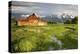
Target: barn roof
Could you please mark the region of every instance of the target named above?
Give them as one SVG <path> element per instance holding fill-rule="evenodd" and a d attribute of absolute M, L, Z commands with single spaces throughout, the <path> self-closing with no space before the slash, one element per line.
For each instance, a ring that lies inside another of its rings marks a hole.
<path fill-rule="evenodd" d="M 35 20 L 46 21 L 46 20 L 41 19 L 41 18 L 36 16 L 34 12 L 33 14 L 28 17 L 25 18 L 27 19 L 22 19 L 22 18 L 17 21 L 24 21 Z"/>

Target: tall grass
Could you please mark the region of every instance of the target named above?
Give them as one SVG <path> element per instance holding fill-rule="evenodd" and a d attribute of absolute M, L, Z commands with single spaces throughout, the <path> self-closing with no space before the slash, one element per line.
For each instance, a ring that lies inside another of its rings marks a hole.
<path fill-rule="evenodd" d="M 77 41 L 78 43 L 78 37 L 77 39 L 78 35 L 78 31 L 77 24 L 50 24 L 46 26 L 24 26 L 20 27 L 16 25 L 16 24 L 12 22 L 11 25 L 11 35 L 12 33 L 11 40 L 12 43 L 11 44 L 12 49 L 11 47 L 12 52 L 24 52 L 35 51 L 39 51 L 52 50 L 67 49 L 74 49 L 78 48 L 77 44 L 78 45 Z M 71 28 L 72 28 L 72 29 L 68 29 Z M 73 29 L 74 28 L 74 31 Z"/>

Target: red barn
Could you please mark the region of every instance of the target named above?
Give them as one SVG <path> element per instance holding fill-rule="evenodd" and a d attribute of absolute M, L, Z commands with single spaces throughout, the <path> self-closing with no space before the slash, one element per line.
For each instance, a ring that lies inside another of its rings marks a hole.
<path fill-rule="evenodd" d="M 43 20 L 42 19 L 38 17 L 33 13 L 33 14 L 28 17 L 24 19 L 21 19 L 17 20 L 17 22 L 18 26 L 22 26 L 29 25 L 34 25 L 32 26 L 39 25 L 37 26 L 47 25 L 47 21 Z"/>

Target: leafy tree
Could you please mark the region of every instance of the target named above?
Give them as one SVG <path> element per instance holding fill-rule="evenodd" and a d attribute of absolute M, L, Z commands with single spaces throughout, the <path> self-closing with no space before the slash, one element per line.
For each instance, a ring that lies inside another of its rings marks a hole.
<path fill-rule="evenodd" d="M 68 21 L 64 22 L 64 24 L 71 24 L 71 21 L 70 20 L 66 20 Z"/>
<path fill-rule="evenodd" d="M 57 22 L 48 22 L 48 24 L 57 24 Z"/>
<path fill-rule="evenodd" d="M 73 20 L 72 18 L 72 24 L 77 24 L 78 22 L 78 16 L 75 16 Z"/>

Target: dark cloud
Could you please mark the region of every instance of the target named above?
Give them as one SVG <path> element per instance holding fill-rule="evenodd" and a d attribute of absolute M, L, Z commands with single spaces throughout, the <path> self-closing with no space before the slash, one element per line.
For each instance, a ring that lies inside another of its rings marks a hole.
<path fill-rule="evenodd" d="M 78 6 L 77 5 L 65 4 L 54 4 L 50 3 L 52 4 L 48 3 L 42 3 L 28 2 L 24 2 L 18 1 L 20 2 L 13 1 L 12 4 L 12 12 L 15 13 L 33 13 L 34 12 L 40 15 L 46 15 L 53 14 L 57 14 L 66 12 L 70 14 L 71 13 L 73 15 L 78 15 Z"/>

